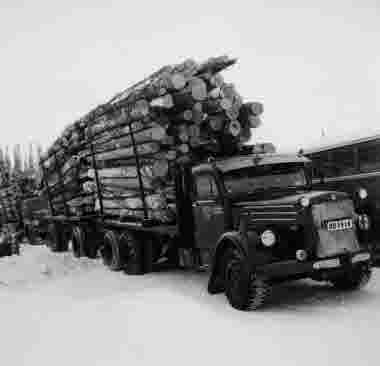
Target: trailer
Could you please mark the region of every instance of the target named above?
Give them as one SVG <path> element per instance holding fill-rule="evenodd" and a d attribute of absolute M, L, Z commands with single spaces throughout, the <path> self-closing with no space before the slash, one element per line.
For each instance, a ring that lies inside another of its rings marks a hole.
<path fill-rule="evenodd" d="M 8 255 L 19 254 L 19 244 L 23 226 L 22 216 L 20 208 L 20 201 L 17 197 L 17 186 L 13 183 L 2 184 L 0 188 L 0 208 L 1 212 L 0 243 L 0 256 Z"/>
<path fill-rule="evenodd" d="M 68 207 L 64 180 L 65 176 L 60 173 L 57 184 L 50 185 L 46 178 L 46 169 L 43 158 L 40 163 L 43 179 L 44 193 L 48 203 L 50 214 L 45 216 L 44 220 L 47 224 L 47 241 L 53 251 L 63 251 L 67 250 L 71 241 L 73 254 L 78 257 L 85 256 L 93 258 L 100 253 L 106 265 L 115 270 L 125 267 L 128 273 L 142 274 L 151 271 L 153 263 L 160 257 L 165 246 L 171 241 L 179 237 L 183 223 L 177 221 L 164 225 L 148 218 L 146 202 L 144 195 L 143 180 L 141 174 L 139 158 L 132 127 L 130 134 L 134 149 L 142 202 L 144 202 L 144 218 L 140 220 L 132 215 L 121 220 L 103 212 L 103 197 L 97 170 L 96 155 L 93 145 L 98 135 L 93 135 L 87 146 L 90 150 L 89 155 L 80 157 L 84 160 L 91 156 L 91 169 L 95 170 L 96 194 L 100 207 L 99 214 L 87 214 L 84 208 L 80 216 L 71 213 Z M 53 200 L 51 191 L 59 189 L 59 199 Z M 178 262 L 177 254 L 170 252 L 170 258 L 174 263 Z M 56 209 L 57 205 L 64 207 L 64 215 L 58 214 Z M 80 144 L 72 153 L 74 154 L 85 147 Z M 134 254 L 131 256 L 125 252 L 125 245 Z M 84 196 L 82 194 L 70 196 L 70 200 Z M 55 171 L 60 172 L 62 167 L 55 165 Z M 177 202 L 181 205 L 182 199 L 178 197 Z M 114 152 L 117 148 L 106 150 Z M 116 126 L 126 126 L 127 123 Z M 65 173 L 70 175 L 70 169 Z M 181 172 L 184 168 L 178 167 Z"/>
<path fill-rule="evenodd" d="M 38 193 L 26 195 L 21 199 L 21 205 L 20 210 L 22 218 L 23 224 L 23 233 L 24 237 L 29 244 L 34 245 L 43 245 L 46 238 L 47 232 L 47 225 L 46 216 L 50 215 L 49 209 L 48 200 L 43 196 Z"/>

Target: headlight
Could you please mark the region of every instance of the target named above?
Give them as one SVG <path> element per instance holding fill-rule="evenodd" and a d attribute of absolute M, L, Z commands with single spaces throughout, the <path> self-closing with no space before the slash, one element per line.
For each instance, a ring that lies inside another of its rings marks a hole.
<path fill-rule="evenodd" d="M 368 215 L 364 214 L 358 216 L 358 225 L 361 230 L 369 230 L 370 228 L 370 219 Z"/>
<path fill-rule="evenodd" d="M 308 207 L 310 204 L 310 202 L 309 198 L 305 197 L 303 197 L 300 199 L 300 203 L 302 207 Z"/>
<path fill-rule="evenodd" d="M 264 246 L 269 247 L 273 246 L 275 244 L 276 240 L 276 238 L 274 232 L 270 230 L 265 230 L 261 235 L 261 240 Z"/>
<path fill-rule="evenodd" d="M 307 258 L 307 252 L 304 250 L 301 249 L 296 251 L 296 258 L 300 261 L 305 261 Z"/>
<path fill-rule="evenodd" d="M 368 193 L 366 189 L 362 188 L 360 188 L 358 192 L 358 197 L 359 195 L 360 199 L 366 199 L 368 197 Z"/>

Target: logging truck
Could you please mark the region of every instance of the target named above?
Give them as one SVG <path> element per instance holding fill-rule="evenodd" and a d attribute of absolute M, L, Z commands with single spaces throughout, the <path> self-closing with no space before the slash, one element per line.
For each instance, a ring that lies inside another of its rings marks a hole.
<path fill-rule="evenodd" d="M 371 274 L 371 253 L 361 234 L 369 229 L 367 217 L 356 213 L 352 201 L 346 193 L 334 191 L 315 191 L 312 185 L 310 159 L 299 155 L 284 155 L 273 153 L 243 153 L 225 158 L 208 158 L 201 163 L 193 164 L 187 163 L 177 164 L 174 177 L 176 213 L 174 222 L 160 223 L 150 219 L 145 206 L 143 218 L 130 217 L 116 219 L 103 211 L 101 190 L 98 186 L 100 213 L 80 216 L 55 214 L 53 201 L 49 198 L 50 214 L 46 218 L 48 225 L 48 241 L 53 251 L 65 251 L 70 245 L 75 256 L 87 256 L 93 258 L 100 254 L 104 263 L 112 270 L 123 270 L 129 274 L 142 274 L 151 272 L 162 265 L 209 270 L 208 292 L 212 294 L 224 292 L 230 304 L 236 309 L 247 310 L 257 309 L 265 303 L 273 285 L 282 281 L 305 278 L 326 281 L 341 289 L 358 289 L 369 281 Z M 49 196 L 49 184 L 45 182 L 46 192 Z M 99 176 L 95 174 L 96 182 L 99 186 Z M 97 168 L 93 158 L 95 172 Z"/>
<path fill-rule="evenodd" d="M 20 202 L 15 197 L 13 193 L 13 186 L 9 184 L 2 184 L 0 188 L 0 256 L 10 256 L 14 254 L 19 254 L 19 235 L 22 219 L 18 203 Z"/>
<path fill-rule="evenodd" d="M 0 209 L 1 227 L 3 234 L 3 243 L 13 243 L 14 249 L 10 250 L 11 254 L 19 252 L 19 244 L 24 238 L 31 244 L 41 244 L 46 231 L 45 223 L 43 219 L 48 210 L 48 204 L 46 198 L 37 190 L 35 177 L 26 175 L 17 175 L 11 179 L 2 179 L 0 186 Z"/>

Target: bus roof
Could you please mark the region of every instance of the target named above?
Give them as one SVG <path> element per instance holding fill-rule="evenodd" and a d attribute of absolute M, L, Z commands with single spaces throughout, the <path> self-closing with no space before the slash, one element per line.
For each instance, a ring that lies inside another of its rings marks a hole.
<path fill-rule="evenodd" d="M 348 139 L 348 138 L 337 141 L 333 143 L 326 143 L 322 142 L 319 146 L 307 148 L 308 149 L 302 149 L 303 153 L 303 154 L 307 155 L 319 152 L 321 152 L 335 149 L 352 145 L 368 142 L 375 140 L 380 139 L 380 132 L 369 135 L 365 136 L 367 137 L 354 138 Z"/>
<path fill-rule="evenodd" d="M 286 154 L 268 153 L 266 154 L 254 154 L 243 156 L 238 156 L 229 158 L 224 160 L 216 161 L 217 167 L 223 171 L 226 171 L 234 169 L 239 169 L 252 166 L 258 166 L 274 164 L 289 163 L 306 163 L 311 161 L 307 158 L 296 154 Z"/>

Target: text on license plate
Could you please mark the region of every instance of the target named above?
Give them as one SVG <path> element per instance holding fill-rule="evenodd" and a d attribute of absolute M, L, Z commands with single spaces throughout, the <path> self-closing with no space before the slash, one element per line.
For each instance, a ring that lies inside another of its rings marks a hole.
<path fill-rule="evenodd" d="M 349 219 L 338 220 L 334 221 L 328 221 L 327 224 L 327 230 L 330 231 L 344 230 L 353 228 L 353 221 L 350 217 Z"/>

